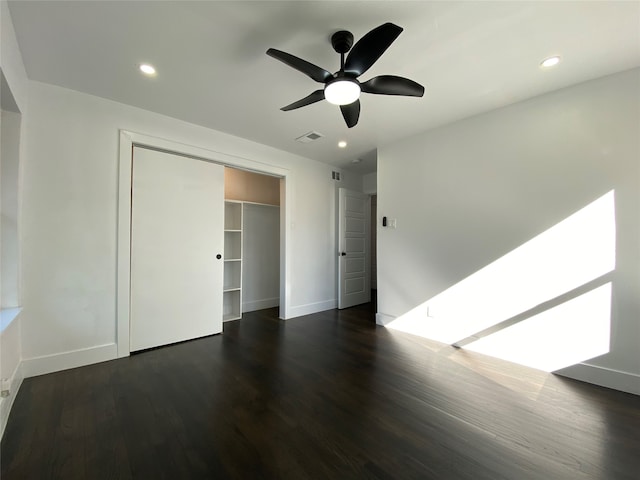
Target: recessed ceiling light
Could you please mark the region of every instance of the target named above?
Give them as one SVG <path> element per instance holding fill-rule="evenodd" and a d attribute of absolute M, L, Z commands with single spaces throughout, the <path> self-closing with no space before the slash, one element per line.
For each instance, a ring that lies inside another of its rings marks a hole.
<path fill-rule="evenodd" d="M 547 58 L 541 62 L 540 66 L 543 68 L 549 68 L 554 66 L 558 64 L 561 60 L 560 56 L 553 56 Z"/>
<path fill-rule="evenodd" d="M 352 159 L 351 163 L 356 164 L 361 162 L 363 161 L 359 158 L 354 158 L 356 159 Z"/>
<path fill-rule="evenodd" d="M 338 143 L 338 147 L 341 148 L 346 148 L 347 144 L 347 142 L 345 141 L 339 141 Z"/>
<path fill-rule="evenodd" d="M 156 70 L 152 65 L 148 64 L 140 64 L 139 67 L 140 71 L 146 75 L 150 76 L 154 76 L 156 74 Z"/>

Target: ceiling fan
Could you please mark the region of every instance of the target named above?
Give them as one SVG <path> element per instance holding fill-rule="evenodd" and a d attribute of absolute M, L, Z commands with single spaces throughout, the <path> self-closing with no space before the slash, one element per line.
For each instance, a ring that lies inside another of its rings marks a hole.
<path fill-rule="evenodd" d="M 423 97 L 424 87 L 416 82 L 399 76 L 385 75 L 378 76 L 361 83 L 357 78 L 368 70 L 380 57 L 395 40 L 404 29 L 391 23 L 386 23 L 373 29 L 353 45 L 353 34 L 347 31 L 338 31 L 331 36 L 331 43 L 335 51 L 341 55 L 340 70 L 334 74 L 324 69 L 288 53 L 272 48 L 268 49 L 266 54 L 305 74 L 317 82 L 325 84 L 323 89 L 319 89 L 302 99 L 281 108 L 282 111 L 288 111 L 312 104 L 325 99 L 332 104 L 339 105 L 346 123 L 349 129 L 357 124 L 360 112 L 360 104 L 359 97 L 361 92 L 376 94 Z M 349 53 L 345 61 L 345 55 L 348 51 Z"/>

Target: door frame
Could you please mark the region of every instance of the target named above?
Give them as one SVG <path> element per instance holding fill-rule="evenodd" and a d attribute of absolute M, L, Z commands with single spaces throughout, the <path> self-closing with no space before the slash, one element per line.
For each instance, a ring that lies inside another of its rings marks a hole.
<path fill-rule="evenodd" d="M 129 356 L 130 352 L 129 338 L 130 326 L 131 226 L 132 158 L 134 146 L 145 147 L 184 156 L 281 178 L 280 233 L 280 305 L 279 317 L 287 320 L 289 311 L 290 273 L 291 260 L 288 246 L 291 235 L 289 218 L 292 218 L 292 192 L 294 191 L 293 176 L 288 169 L 241 157 L 125 130 L 119 130 L 119 169 L 117 221 L 116 310 L 116 338 L 118 358 Z"/>

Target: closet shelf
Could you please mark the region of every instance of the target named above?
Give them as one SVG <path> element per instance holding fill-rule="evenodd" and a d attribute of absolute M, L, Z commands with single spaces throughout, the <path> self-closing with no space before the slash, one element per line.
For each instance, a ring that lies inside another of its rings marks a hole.
<path fill-rule="evenodd" d="M 242 245 L 243 207 L 241 202 L 225 201 L 224 242 L 224 271 L 223 294 L 223 321 L 235 320 L 241 318 L 242 314 L 242 256 L 243 258 Z"/>

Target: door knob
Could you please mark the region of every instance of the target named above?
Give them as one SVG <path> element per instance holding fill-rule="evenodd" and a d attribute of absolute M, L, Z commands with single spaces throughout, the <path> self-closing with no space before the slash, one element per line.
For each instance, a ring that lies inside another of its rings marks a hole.
<path fill-rule="evenodd" d="M 340 256 L 341 254 L 341 256 L 345 256 L 348 254 L 345 252 L 341 252 Z"/>
<path fill-rule="evenodd" d="M 221 254 L 217 254 L 216 257 L 217 259 L 221 259 L 222 257 L 222 255 Z"/>

